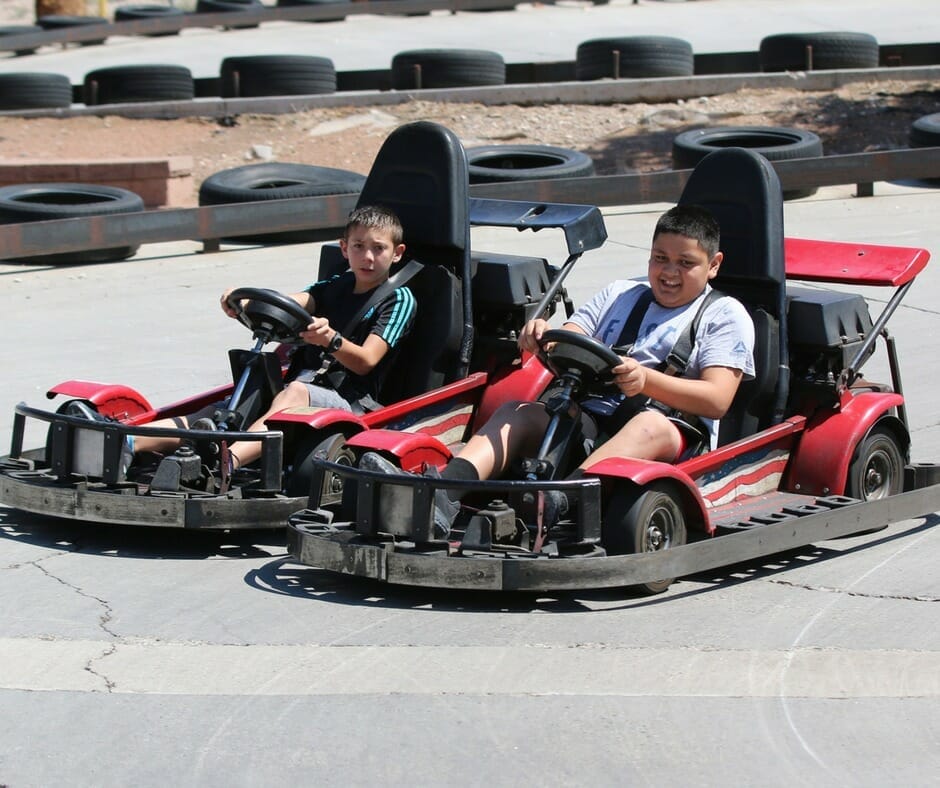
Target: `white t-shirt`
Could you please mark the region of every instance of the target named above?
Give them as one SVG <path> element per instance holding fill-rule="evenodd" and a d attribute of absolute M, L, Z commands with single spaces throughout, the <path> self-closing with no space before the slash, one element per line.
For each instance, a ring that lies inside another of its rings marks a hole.
<path fill-rule="evenodd" d="M 753 322 L 742 304 L 732 297 L 723 297 L 712 302 L 705 310 L 697 330 L 691 356 L 684 376 L 698 379 L 705 368 L 719 366 L 741 370 L 745 380 L 754 377 L 753 349 L 754 345 Z M 643 291 L 648 287 L 647 283 L 630 280 L 617 280 L 608 285 L 585 304 L 567 321 L 576 325 L 589 335 L 608 345 L 616 344 L 625 323 Z M 705 296 L 712 289 L 708 284 L 702 294 L 692 302 L 681 307 L 665 308 L 654 301 L 650 304 L 640 324 L 637 338 L 629 355 L 644 366 L 655 367 L 665 360 L 684 328 L 695 316 Z M 701 418 L 709 432 L 713 449 L 717 443 L 718 420 Z"/>

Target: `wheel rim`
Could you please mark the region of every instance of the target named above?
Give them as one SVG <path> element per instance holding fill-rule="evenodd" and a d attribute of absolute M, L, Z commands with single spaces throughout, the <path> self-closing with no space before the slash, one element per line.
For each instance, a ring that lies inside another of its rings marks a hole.
<path fill-rule="evenodd" d="M 865 500 L 879 500 L 888 496 L 892 487 L 894 470 L 894 463 L 892 458 L 885 449 L 873 452 L 863 470 L 862 485 Z"/>
<path fill-rule="evenodd" d="M 644 552 L 655 552 L 669 548 L 673 544 L 676 527 L 676 514 L 672 507 L 661 504 L 655 508 L 651 514 L 645 530 L 644 541 Z"/>

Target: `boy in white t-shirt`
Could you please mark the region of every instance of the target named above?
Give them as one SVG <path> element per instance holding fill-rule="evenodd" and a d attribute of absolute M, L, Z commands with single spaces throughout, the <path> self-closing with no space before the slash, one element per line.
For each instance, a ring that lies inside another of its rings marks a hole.
<path fill-rule="evenodd" d="M 563 329 L 591 336 L 608 345 L 617 345 L 623 328 L 643 292 L 653 292 L 632 347 L 613 370 L 615 384 L 624 398 L 649 399 L 646 407 L 609 407 L 613 421 L 600 419 L 603 431 L 611 435 L 584 460 L 575 476 L 605 457 L 623 457 L 673 462 L 701 437 L 714 448 L 719 420 L 730 406 L 741 381 L 753 377 L 754 325 L 742 304 L 729 296 L 711 301 L 702 312 L 686 371 L 681 375 L 671 375 L 657 369 L 667 357 L 684 327 L 693 320 L 711 288 L 709 282 L 717 275 L 722 259 L 719 225 L 707 210 L 694 206 L 676 206 L 661 216 L 654 232 L 648 269 L 648 283 L 616 280 L 597 294 L 563 325 Z M 443 479 L 479 480 L 501 475 L 516 456 L 535 456 L 550 418 L 543 404 L 535 402 L 509 402 L 502 405 L 440 474 Z M 459 509 L 457 491 L 436 490 L 434 517 L 438 532 L 446 535 Z M 543 333 L 551 327 L 543 318 L 527 322 L 519 340 L 520 349 L 535 353 Z M 371 452 L 363 456 L 362 467 L 394 473 L 401 472 L 378 455 Z M 706 434 L 702 437 L 688 419 L 695 417 Z M 595 403 L 594 413 L 605 411 Z"/>

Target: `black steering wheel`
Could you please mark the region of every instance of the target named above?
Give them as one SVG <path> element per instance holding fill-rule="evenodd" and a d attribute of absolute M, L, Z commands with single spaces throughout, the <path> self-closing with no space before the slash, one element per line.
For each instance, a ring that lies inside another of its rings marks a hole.
<path fill-rule="evenodd" d="M 254 337 L 265 342 L 298 343 L 300 334 L 311 322 L 311 315 L 293 299 L 274 290 L 247 287 L 234 289 L 227 298 L 227 304 L 236 311 L 238 320 L 252 331 Z"/>
<path fill-rule="evenodd" d="M 576 387 L 586 391 L 606 387 L 613 384 L 612 368 L 621 364 L 621 358 L 608 346 L 589 336 L 576 332 L 560 329 L 553 329 L 544 332 L 539 342 L 538 358 L 557 377 L 572 380 Z M 550 349 L 546 349 L 546 345 L 553 345 Z"/>

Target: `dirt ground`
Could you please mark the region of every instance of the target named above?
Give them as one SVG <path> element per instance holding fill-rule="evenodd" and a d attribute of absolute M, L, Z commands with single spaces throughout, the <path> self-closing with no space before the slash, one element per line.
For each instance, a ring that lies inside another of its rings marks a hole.
<path fill-rule="evenodd" d="M 907 147 L 910 125 L 918 117 L 940 111 L 940 81 L 928 82 L 854 83 L 829 94 L 794 90 L 743 90 L 735 93 L 664 104 L 497 106 L 416 101 L 391 107 L 321 109 L 287 115 L 240 115 L 231 122 L 221 119 L 137 120 L 114 117 L 46 118 L 40 119 L 0 118 L 0 159 L 11 163 L 22 157 L 61 160 L 180 155 L 193 156 L 195 186 L 213 172 L 253 162 L 269 148 L 273 160 L 343 168 L 366 174 L 381 143 L 395 126 L 418 119 L 434 120 L 453 130 L 467 146 L 505 143 L 554 145 L 584 151 L 593 158 L 597 174 L 646 172 L 671 168 L 671 141 L 681 130 L 709 126 L 782 126 L 811 130 L 821 137 L 826 155 Z M 0 5 L 0 24 L 32 22 L 32 0 L 4 0 Z"/>

